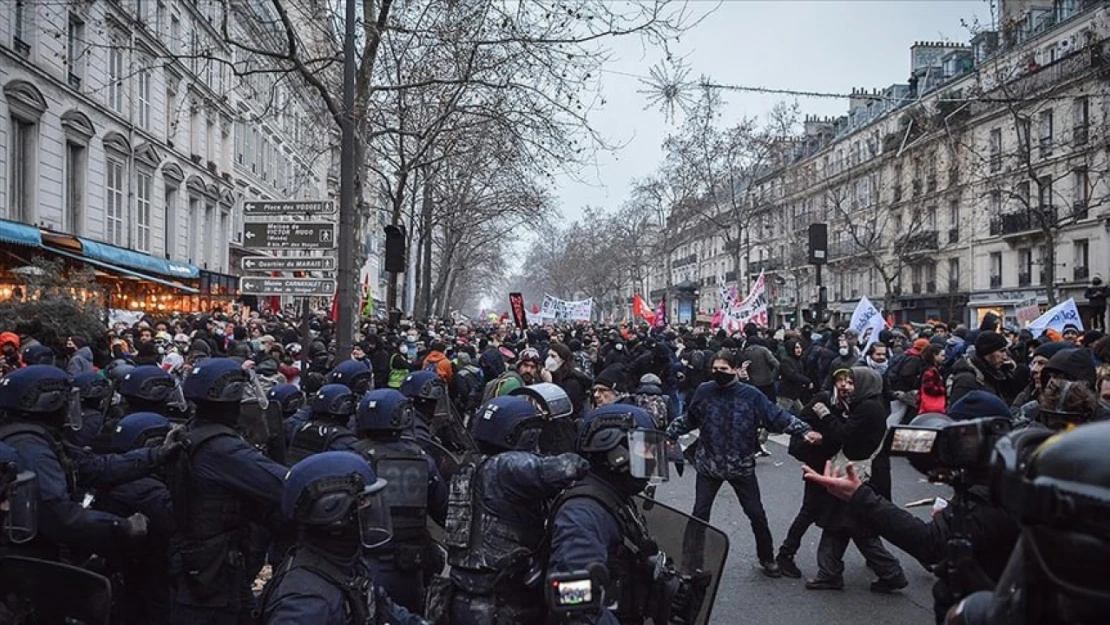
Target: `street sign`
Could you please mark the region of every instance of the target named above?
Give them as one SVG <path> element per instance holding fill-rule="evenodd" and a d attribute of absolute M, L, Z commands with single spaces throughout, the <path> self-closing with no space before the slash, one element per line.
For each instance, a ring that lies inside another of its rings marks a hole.
<path fill-rule="evenodd" d="M 240 291 L 244 294 L 270 296 L 290 295 L 295 296 L 332 296 L 335 292 L 337 282 L 333 279 L 295 278 L 240 277 Z"/>
<path fill-rule="evenodd" d="M 274 257 L 252 256 L 242 258 L 241 269 L 248 271 L 332 271 L 336 269 L 336 260 L 334 256 L 311 257 Z"/>
<path fill-rule="evenodd" d="M 244 217 L 291 216 L 314 215 L 334 214 L 336 210 L 335 203 L 331 201 L 314 201 L 244 201 L 243 207 Z"/>
<path fill-rule="evenodd" d="M 336 224 L 331 222 L 309 222 L 288 222 L 244 223 L 244 247 L 256 249 L 331 249 L 335 247 L 336 240 L 335 231 Z"/>

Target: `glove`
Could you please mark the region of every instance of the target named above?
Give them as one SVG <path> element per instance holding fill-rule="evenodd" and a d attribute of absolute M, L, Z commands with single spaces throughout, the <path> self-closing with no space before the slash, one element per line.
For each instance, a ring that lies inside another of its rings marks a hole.
<path fill-rule="evenodd" d="M 151 461 L 155 467 L 161 467 L 172 461 L 183 448 L 183 444 L 173 436 L 172 430 L 170 435 L 168 435 L 162 445 L 153 449 L 151 456 Z"/>
<path fill-rule="evenodd" d="M 145 538 L 148 532 L 148 518 L 141 513 L 135 513 L 125 519 L 116 526 L 116 530 L 123 539 L 129 542 L 138 542 Z"/>
<path fill-rule="evenodd" d="M 563 453 L 554 458 L 559 462 L 561 477 L 567 479 L 578 480 L 585 476 L 590 470 L 590 463 L 585 458 L 574 453 Z"/>

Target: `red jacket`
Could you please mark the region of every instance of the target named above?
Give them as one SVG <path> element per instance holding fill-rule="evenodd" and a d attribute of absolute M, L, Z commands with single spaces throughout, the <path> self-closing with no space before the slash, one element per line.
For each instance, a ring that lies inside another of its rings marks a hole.
<path fill-rule="evenodd" d="M 933 413 L 939 413 L 944 414 L 946 410 L 946 388 L 943 376 L 937 366 L 929 366 L 922 375 L 918 400 L 918 414 Z"/>

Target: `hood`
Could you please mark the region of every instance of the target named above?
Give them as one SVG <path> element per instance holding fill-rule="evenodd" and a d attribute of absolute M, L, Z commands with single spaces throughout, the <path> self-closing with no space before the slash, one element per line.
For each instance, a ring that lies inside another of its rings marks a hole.
<path fill-rule="evenodd" d="M 1044 368 L 1044 372 L 1053 371 L 1064 374 L 1070 379 L 1085 382 L 1093 389 L 1096 382 L 1096 371 L 1091 351 L 1083 348 L 1073 348 L 1059 351 L 1049 359 Z"/>
<path fill-rule="evenodd" d="M 0 346 L 4 343 L 13 343 L 17 351 L 20 349 L 21 344 L 20 339 L 18 335 L 12 332 L 4 332 L 0 334 Z"/>
<path fill-rule="evenodd" d="M 881 397 L 883 389 L 883 383 L 881 375 L 877 372 L 868 367 L 853 367 L 852 372 L 855 385 L 852 402 L 857 403 L 864 400 L 874 398 Z"/>
<path fill-rule="evenodd" d="M 955 346 L 965 343 L 964 339 L 963 339 L 958 336 L 954 335 L 950 335 L 945 343 L 948 346 Z"/>
<path fill-rule="evenodd" d="M 634 394 L 647 395 L 664 395 L 664 393 L 660 386 L 655 384 L 645 383 L 639 385 Z"/>
<path fill-rule="evenodd" d="M 93 359 L 93 355 L 91 349 L 87 346 L 83 346 L 75 351 L 74 356 L 83 358 L 91 363 Z"/>
<path fill-rule="evenodd" d="M 445 354 L 439 351 L 431 351 L 425 356 L 424 361 L 426 364 L 437 363 L 443 360 L 446 360 L 447 358 Z"/>
<path fill-rule="evenodd" d="M 505 369 L 504 360 L 499 350 L 494 347 L 483 352 L 478 359 L 480 367 L 486 374 L 491 379 L 504 373 Z"/>
<path fill-rule="evenodd" d="M 997 330 L 1000 324 L 1000 318 L 994 312 L 987 312 L 984 316 L 980 324 L 979 329 L 980 331 Z"/>

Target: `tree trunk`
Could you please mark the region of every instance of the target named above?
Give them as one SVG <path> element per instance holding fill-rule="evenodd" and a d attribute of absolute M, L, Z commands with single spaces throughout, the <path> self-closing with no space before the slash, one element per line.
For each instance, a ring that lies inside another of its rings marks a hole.
<path fill-rule="evenodd" d="M 423 264 L 420 282 L 420 292 L 423 305 L 421 309 L 425 318 L 431 317 L 432 313 L 431 289 L 432 273 L 433 237 L 432 226 L 433 208 L 432 185 L 426 176 L 423 192 L 421 226 L 422 230 Z"/>
<path fill-rule="evenodd" d="M 1055 233 L 1050 230 L 1046 230 L 1045 235 L 1044 257 L 1042 259 L 1042 281 L 1045 287 L 1049 308 L 1056 306 L 1058 303 L 1055 289 L 1056 277 L 1056 255 L 1055 244 L 1056 238 Z"/>

